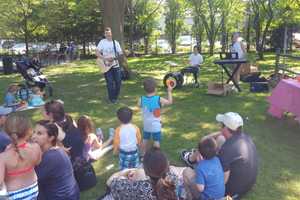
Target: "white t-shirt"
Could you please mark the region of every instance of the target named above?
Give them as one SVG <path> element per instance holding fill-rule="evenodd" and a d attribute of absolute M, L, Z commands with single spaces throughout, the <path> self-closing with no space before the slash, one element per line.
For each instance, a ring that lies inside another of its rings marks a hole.
<path fill-rule="evenodd" d="M 104 58 L 115 58 L 117 57 L 115 53 L 114 48 L 113 42 L 111 39 L 111 41 L 106 39 L 102 39 L 97 46 L 97 50 L 102 54 Z M 116 50 L 119 55 L 124 53 L 122 51 L 122 50 L 118 41 L 114 40 L 115 42 Z M 112 65 L 118 65 L 118 64 L 117 60 L 114 60 L 112 64 Z M 117 67 L 119 66 L 115 66 Z"/>
<path fill-rule="evenodd" d="M 203 59 L 202 55 L 198 53 L 199 54 L 196 54 L 192 53 L 189 57 L 189 62 L 191 66 L 195 66 L 199 65 L 203 63 Z"/>
<path fill-rule="evenodd" d="M 238 58 L 240 59 L 245 57 L 245 54 L 241 46 L 241 43 L 239 42 L 235 42 L 231 48 L 231 52 L 235 52 L 238 53 Z"/>

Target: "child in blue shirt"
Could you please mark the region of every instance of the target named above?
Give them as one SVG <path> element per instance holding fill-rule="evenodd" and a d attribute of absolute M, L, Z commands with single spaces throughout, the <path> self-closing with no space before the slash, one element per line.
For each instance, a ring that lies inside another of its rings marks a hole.
<path fill-rule="evenodd" d="M 173 86 L 172 88 L 169 84 L 167 92 L 168 94 L 168 98 L 166 99 L 156 95 L 156 83 L 154 79 L 155 78 L 150 77 L 150 78 L 145 79 L 143 84 L 146 95 L 142 96 L 141 97 L 138 103 L 142 110 L 143 124 L 143 150 L 142 154 L 144 154 L 146 150 L 150 148 L 149 141 L 152 138 L 154 142 L 153 146 L 160 148 L 161 134 L 161 118 L 160 113 L 161 107 L 166 105 L 170 105 L 173 103 L 172 92 Z"/>
<path fill-rule="evenodd" d="M 36 86 L 37 87 L 34 87 L 30 90 L 32 90 L 32 94 L 30 96 L 28 104 L 29 102 L 29 106 L 33 106 L 35 107 L 44 105 L 45 103 L 43 99 L 43 93 L 40 88 Z"/>
<path fill-rule="evenodd" d="M 7 92 L 4 99 L 4 106 L 9 107 L 16 106 L 17 102 L 18 103 L 16 98 L 16 94 L 19 89 L 19 86 L 16 84 L 12 84 L 8 86 Z"/>
<path fill-rule="evenodd" d="M 209 137 L 204 139 L 199 142 L 198 146 L 198 150 L 202 157 L 194 172 L 190 167 L 184 171 L 184 180 L 187 192 L 188 197 L 191 199 L 202 199 L 200 200 L 218 199 L 224 197 L 225 193 L 225 189 L 224 174 L 221 163 L 219 159 L 216 155 L 217 155 L 217 145 L 216 141 L 213 137 Z"/>

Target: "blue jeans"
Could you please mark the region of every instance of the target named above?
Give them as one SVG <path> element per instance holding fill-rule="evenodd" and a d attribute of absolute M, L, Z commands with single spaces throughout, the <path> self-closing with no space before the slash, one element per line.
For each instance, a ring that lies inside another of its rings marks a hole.
<path fill-rule="evenodd" d="M 108 94 L 109 100 L 112 101 L 116 101 L 119 95 L 121 86 L 121 71 L 120 67 L 116 68 L 111 68 L 108 72 L 104 73 Z"/>

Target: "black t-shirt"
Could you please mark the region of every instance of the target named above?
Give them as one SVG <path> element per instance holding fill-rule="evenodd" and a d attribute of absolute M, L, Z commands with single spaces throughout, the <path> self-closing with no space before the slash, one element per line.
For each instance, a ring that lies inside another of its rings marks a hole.
<path fill-rule="evenodd" d="M 65 152 L 59 148 L 57 149 L 51 149 L 47 151 L 43 154 L 41 163 L 35 168 L 38 177 L 39 193 L 38 200 L 79 200 L 79 189 L 76 181 L 74 177 L 73 172 L 72 166 L 69 158 Z"/>
<path fill-rule="evenodd" d="M 248 135 L 243 133 L 234 135 L 225 142 L 222 147 L 219 153 L 219 156 L 224 172 L 230 170 L 230 174 L 228 182 L 226 184 L 226 194 L 234 195 L 235 194 L 243 195 L 250 190 L 256 181 L 258 170 L 258 157 L 255 145 L 252 140 Z"/>
<path fill-rule="evenodd" d="M 68 148 L 72 148 L 70 149 L 70 153 L 71 161 L 73 161 L 77 157 L 82 157 L 83 155 L 84 142 L 79 129 L 75 127 L 71 127 L 65 132 L 66 134 L 66 135 L 62 142 L 65 147 Z"/>

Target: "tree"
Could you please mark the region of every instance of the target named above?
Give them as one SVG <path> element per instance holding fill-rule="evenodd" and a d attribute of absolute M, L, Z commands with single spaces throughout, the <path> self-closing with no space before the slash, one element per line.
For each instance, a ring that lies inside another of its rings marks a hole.
<path fill-rule="evenodd" d="M 246 21 L 244 16 L 245 12 L 245 5 L 242 1 L 238 0 L 224 0 L 221 5 L 220 9 L 221 17 L 221 29 L 220 27 L 221 37 L 222 51 L 225 51 L 224 52 L 228 50 L 228 45 L 229 41 L 230 33 L 236 32 L 240 32 L 242 27 L 242 26 L 239 25 L 242 24 Z"/>
<path fill-rule="evenodd" d="M 274 18 L 274 9 L 276 2 L 276 0 L 250 0 L 250 1 L 254 15 L 254 20 L 253 27 L 255 31 L 256 45 L 256 50 L 258 53 L 259 59 L 263 59 L 263 53 L 264 51 L 267 34 L 269 30 L 271 23 Z"/>
<path fill-rule="evenodd" d="M 124 25 L 125 11 L 127 3 L 127 0 L 101 0 L 102 11 L 103 15 L 103 23 L 104 27 L 111 27 L 113 36 L 114 38 L 115 39 L 119 41 L 124 53 L 124 61 L 123 63 L 125 70 L 129 72 L 129 69 L 127 64 L 127 60 L 125 55 L 124 34 Z"/>
<path fill-rule="evenodd" d="M 0 22 L 1 28 L 0 32 L 2 37 L 10 38 L 19 39 L 25 42 L 26 46 L 26 53 L 28 56 L 29 45 L 29 41 L 33 40 L 33 37 L 43 33 L 44 26 L 42 26 L 44 19 L 43 10 L 45 9 L 45 5 L 42 1 L 36 0 L 2 0 L 0 3 Z"/>
<path fill-rule="evenodd" d="M 191 6 L 192 4 L 192 9 L 193 21 L 194 21 L 192 29 L 193 33 L 193 34 L 196 38 L 197 45 L 200 53 L 202 52 L 202 43 L 203 39 L 204 27 L 201 18 L 199 14 L 201 11 L 201 5 L 198 4 L 198 1 L 194 0 L 192 0 Z"/>
<path fill-rule="evenodd" d="M 206 34 L 209 41 L 209 51 L 210 55 L 213 55 L 216 38 L 221 26 L 221 16 L 220 9 L 222 5 L 223 0 L 192 0 L 191 2 L 196 9 L 205 29 Z"/>
<path fill-rule="evenodd" d="M 159 12 L 162 4 L 163 0 L 155 1 L 157 0 L 128 0 L 127 12 L 125 18 L 125 33 L 127 37 L 128 41 L 130 54 L 132 55 L 134 54 L 133 49 L 133 42 L 139 40 L 143 38 L 144 40 L 144 53 L 148 55 L 148 50 L 149 40 L 153 32 L 155 27 L 157 27 L 160 16 Z"/>
<path fill-rule="evenodd" d="M 271 26 L 272 30 L 271 41 L 271 45 L 276 48 L 280 48 L 284 50 L 285 53 L 289 45 L 290 50 L 292 50 L 293 38 L 293 32 L 296 31 L 299 26 L 300 20 L 300 4 L 293 0 L 279 0 L 276 5 L 276 7 L 274 10 L 275 20 L 273 20 Z"/>
<path fill-rule="evenodd" d="M 171 48 L 172 54 L 176 53 L 176 41 L 180 34 L 182 30 L 183 26 L 183 22 L 184 8 L 185 8 L 183 0 L 167 0 L 166 3 L 166 14 L 165 12 L 166 17 L 165 20 L 166 28 L 165 32 L 168 40 L 171 46 Z"/>
<path fill-rule="evenodd" d="M 86 52 L 86 46 L 88 42 L 94 41 L 98 40 L 101 33 L 102 19 L 99 2 L 96 0 L 82 0 L 78 3 L 77 3 L 74 11 L 74 15 L 73 19 L 76 19 L 73 21 L 75 21 L 73 29 L 74 36 L 78 42 L 80 42 L 83 46 L 83 53 L 85 56 Z"/>

